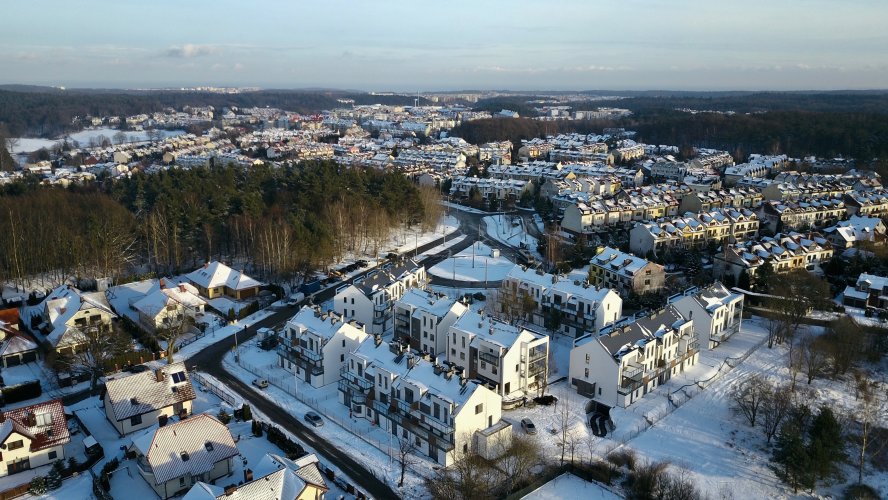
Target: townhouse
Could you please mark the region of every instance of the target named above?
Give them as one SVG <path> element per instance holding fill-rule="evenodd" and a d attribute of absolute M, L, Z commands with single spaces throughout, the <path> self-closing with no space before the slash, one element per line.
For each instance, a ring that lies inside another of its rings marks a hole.
<path fill-rule="evenodd" d="M 693 328 L 698 345 L 711 349 L 726 341 L 741 329 L 744 300 L 744 294 L 730 291 L 720 281 L 703 288 L 693 287 L 669 297 L 666 302 L 671 305 L 686 318 L 693 321 Z"/>
<path fill-rule="evenodd" d="M 650 174 L 653 179 L 660 180 L 664 180 L 683 181 L 688 174 L 688 167 L 686 163 L 671 161 L 656 161 L 650 165 Z"/>
<path fill-rule="evenodd" d="M 719 208 L 750 209 L 754 209 L 762 204 L 763 198 L 761 191 L 755 188 L 735 187 L 733 188 L 713 191 L 701 192 L 691 192 L 681 198 L 680 209 L 682 213 L 692 212 L 697 213 Z"/>
<path fill-rule="evenodd" d="M 765 200 L 788 201 L 796 201 L 814 198 L 840 198 L 852 191 L 851 185 L 839 180 L 827 180 L 821 181 L 813 179 L 792 179 L 788 178 L 784 181 L 776 179 L 761 190 Z"/>
<path fill-rule="evenodd" d="M 468 311 L 450 327 L 448 338 L 447 360 L 453 365 L 464 370 L 463 374 L 471 379 L 480 380 L 505 400 L 513 400 L 541 393 L 546 382 L 548 373 L 549 336 L 514 326 L 478 312 Z"/>
<path fill-rule="evenodd" d="M 816 232 L 800 233 L 780 233 L 772 237 L 763 237 L 757 240 L 723 245 L 722 250 L 713 256 L 713 273 L 719 279 L 731 273 L 737 280 L 744 272 L 753 280 L 757 270 L 766 263 L 770 264 L 773 272 L 782 273 L 797 269 L 804 269 L 815 272 L 822 272 L 821 266 L 832 258 L 834 250 L 832 244 L 821 234 Z"/>
<path fill-rule="evenodd" d="M 688 213 L 683 217 L 659 220 L 655 222 L 637 223 L 630 232 L 630 250 L 639 255 L 647 255 L 651 253 L 656 256 L 670 249 L 702 248 L 707 245 L 720 243 L 724 241 L 735 241 L 751 238 L 757 234 L 759 222 L 755 213 L 745 209 L 734 210 L 736 209 L 717 209 L 697 214 Z"/>
<path fill-rule="evenodd" d="M 214 261 L 205 264 L 200 268 L 184 276 L 185 278 L 199 290 L 200 295 L 209 299 L 225 296 L 238 300 L 248 299 L 257 296 L 262 283 L 246 275 L 242 272 L 237 271 L 218 261 Z"/>
<path fill-rule="evenodd" d="M 78 352 L 88 340 L 89 336 L 109 333 L 113 327 L 112 320 L 117 318 L 107 301 L 103 292 L 85 293 L 70 285 L 63 285 L 51 291 L 44 302 L 42 321 L 38 328 L 45 336 L 47 340 L 58 354 Z"/>
<path fill-rule="evenodd" d="M 399 299 L 394 303 L 394 339 L 406 341 L 413 350 L 434 355 L 444 354 L 447 349 L 447 334 L 451 325 L 463 314 L 468 310 L 467 306 L 458 300 L 451 299 L 445 295 L 421 289 L 411 288 Z"/>
<path fill-rule="evenodd" d="M 823 232 L 836 249 L 844 249 L 851 248 L 862 242 L 868 242 L 876 244 L 883 244 L 886 239 L 886 226 L 881 218 L 873 217 L 867 217 L 851 216 L 848 220 L 840 221 L 834 226 L 823 229 Z"/>
<path fill-rule="evenodd" d="M 723 151 L 707 150 L 699 150 L 699 156 L 690 162 L 691 167 L 701 169 L 706 169 L 714 172 L 719 170 L 723 167 L 728 167 L 734 165 L 733 157 L 728 153 Z"/>
<path fill-rule="evenodd" d="M 633 293 L 640 294 L 661 290 L 665 283 L 665 270 L 663 266 L 646 260 L 629 253 L 625 253 L 610 247 L 604 247 L 598 250 L 598 254 L 590 260 L 589 281 L 593 286 L 615 289 L 622 297 Z"/>
<path fill-rule="evenodd" d="M 848 214 L 852 215 L 876 217 L 884 217 L 888 216 L 888 196 L 881 190 L 867 192 L 862 192 L 858 191 L 845 194 L 844 199 Z"/>
<path fill-rule="evenodd" d="M 532 300 L 534 308 L 529 315 L 530 321 L 535 325 L 560 332 L 573 337 L 580 337 L 590 331 L 597 331 L 607 325 L 615 322 L 620 318 L 622 311 L 622 298 L 613 290 L 590 285 L 586 280 L 580 281 L 564 276 L 558 276 L 516 265 L 504 278 L 500 292 L 502 309 L 507 304 L 515 304 L 521 309 L 520 314 L 524 313 L 525 300 Z M 509 314 L 509 310 L 499 312 Z"/>
<path fill-rule="evenodd" d="M 389 332 L 393 327 L 393 308 L 395 301 L 401 298 L 409 288 L 424 288 L 429 281 L 425 268 L 412 259 L 407 259 L 370 272 L 367 275 L 337 289 L 333 302 L 334 310 L 347 321 L 354 320 L 364 324 L 369 334 L 381 334 Z"/>
<path fill-rule="evenodd" d="M 806 228 L 819 229 L 835 223 L 845 216 L 846 212 L 845 205 L 841 198 L 813 198 L 806 201 L 783 201 L 775 200 L 762 203 L 757 212 L 763 227 L 773 232 L 782 232 Z"/>
<path fill-rule="evenodd" d="M 225 476 L 230 476 L 234 469 L 233 460 L 239 453 L 228 427 L 209 414 L 199 414 L 185 420 L 157 428 L 150 428 L 133 437 L 127 448 L 127 454 L 134 457 L 140 474 L 160 498 L 165 499 L 185 493 L 195 484 L 200 482 L 211 483 Z"/>
<path fill-rule="evenodd" d="M 183 418 L 191 414 L 193 401 L 196 397 L 189 375 L 184 363 L 181 362 L 139 373 L 108 377 L 106 381 L 102 399 L 106 416 L 121 436 L 146 428 L 175 416 Z"/>
<path fill-rule="evenodd" d="M 71 441 L 62 400 L 56 399 L 27 406 L 3 411 L 0 415 L 0 449 L 2 449 L 2 460 L 0 460 L 0 477 L 17 473 L 65 459 L 64 446 Z"/>
<path fill-rule="evenodd" d="M 854 286 L 847 286 L 843 293 L 843 305 L 862 309 L 873 308 L 888 309 L 888 278 L 862 272 L 859 276 Z"/>
<path fill-rule="evenodd" d="M 699 356 L 699 346 L 693 327 L 693 320 L 687 319 L 671 304 L 665 308 L 646 316 L 625 319 L 598 332 L 576 339 L 570 352 L 569 381 L 578 393 L 608 407 L 627 407 L 676 375 L 696 364 Z"/>
<path fill-rule="evenodd" d="M 766 164 L 752 163 L 745 163 L 725 168 L 724 174 L 724 185 L 730 187 L 735 186 L 742 178 L 763 178 L 767 177 L 771 170 Z"/>
<path fill-rule="evenodd" d="M 526 191 L 533 192 L 534 188 L 533 182 L 514 179 L 499 179 L 458 176 L 453 178 L 450 193 L 452 197 L 464 199 L 469 198 L 472 192 L 477 191 L 483 199 L 489 202 L 492 201 L 517 202 Z"/>
<path fill-rule="evenodd" d="M 642 170 L 638 168 L 620 167 L 613 167 L 606 164 L 591 162 L 593 163 L 566 163 L 562 166 L 562 170 L 567 173 L 571 173 L 578 177 L 615 176 L 619 179 L 622 185 L 632 188 L 642 186 L 644 182 L 644 174 Z"/>
<path fill-rule="evenodd" d="M 398 342 L 384 343 L 379 336 L 348 354 L 339 389 L 340 401 L 349 407 L 353 416 L 366 418 L 401 442 L 410 442 L 416 447 L 417 455 L 426 456 L 438 464 L 449 466 L 462 454 L 486 445 L 489 440 L 510 438 L 512 426 L 502 420 L 502 397 L 479 382 L 467 379 L 452 365 L 434 364 L 427 359 L 410 353 L 406 345 Z"/>
<path fill-rule="evenodd" d="M 512 158 L 512 152 L 513 145 L 511 141 L 505 140 L 507 141 L 492 142 L 483 144 L 479 147 L 478 157 L 480 161 L 485 161 L 497 165 L 507 165 L 511 164 Z"/>
<path fill-rule="evenodd" d="M 304 306 L 298 313 L 288 320 L 276 347 L 280 367 L 294 374 L 297 378 L 317 387 L 337 382 L 346 354 L 355 349 L 369 336 L 364 329 L 364 325 L 352 319 L 350 320 L 332 311 L 322 312 L 319 306 Z"/>

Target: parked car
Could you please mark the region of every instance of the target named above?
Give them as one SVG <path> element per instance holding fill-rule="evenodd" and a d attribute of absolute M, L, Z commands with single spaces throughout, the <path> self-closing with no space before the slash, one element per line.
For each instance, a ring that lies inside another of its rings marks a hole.
<path fill-rule="evenodd" d="M 523 430 L 528 434 L 533 435 L 537 434 L 537 430 L 534 423 L 528 418 L 523 418 L 520 423 Z"/>
<path fill-rule="evenodd" d="M 275 336 L 270 336 L 262 339 L 259 343 L 260 348 L 267 351 L 275 349 L 278 343 L 278 338 Z"/>
<path fill-rule="evenodd" d="M 367 260 L 361 259 L 356 262 L 359 267 L 362 268 L 366 268 L 369 264 Z"/>
<path fill-rule="evenodd" d="M 269 383 L 267 379 L 261 379 L 257 378 L 252 381 L 252 384 L 259 388 L 264 389 L 268 387 Z"/>
<path fill-rule="evenodd" d="M 304 417 L 305 421 L 316 427 L 324 426 L 324 423 L 320 416 L 316 413 L 311 411 L 306 413 Z"/>

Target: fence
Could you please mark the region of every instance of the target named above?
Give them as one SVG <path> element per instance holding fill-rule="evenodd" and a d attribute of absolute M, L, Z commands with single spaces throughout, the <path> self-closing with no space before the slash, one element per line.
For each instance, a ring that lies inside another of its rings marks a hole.
<path fill-rule="evenodd" d="M 217 396 L 233 408 L 239 408 L 243 403 L 241 399 L 229 391 L 221 385 L 215 383 L 198 372 L 192 372 L 192 377 L 199 382 L 202 387 Z"/>

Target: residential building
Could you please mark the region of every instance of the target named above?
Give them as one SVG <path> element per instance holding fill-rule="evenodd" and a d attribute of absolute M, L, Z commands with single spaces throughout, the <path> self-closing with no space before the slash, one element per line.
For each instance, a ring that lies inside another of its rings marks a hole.
<path fill-rule="evenodd" d="M 730 242 L 747 239 L 757 235 L 759 222 L 757 215 L 746 209 L 715 209 L 697 214 L 688 213 L 683 217 L 661 220 L 654 222 L 637 223 L 630 233 L 630 250 L 639 255 L 647 255 L 651 253 L 656 256 L 671 249 L 681 249 L 702 248 L 711 244 L 716 244 L 726 241 Z"/>
<path fill-rule="evenodd" d="M 212 261 L 185 276 L 199 291 L 201 295 L 209 299 L 225 296 L 238 300 L 248 299 L 258 295 L 261 283 L 256 280 L 217 261 Z"/>
<path fill-rule="evenodd" d="M 62 400 L 56 399 L 22 407 L 3 411 L 0 416 L 0 476 L 6 476 L 66 459 L 64 446 L 71 441 Z"/>
<path fill-rule="evenodd" d="M 203 313 L 207 302 L 200 297 L 198 289 L 189 283 L 183 282 L 171 287 L 166 287 L 165 280 L 160 280 L 158 288 L 130 305 L 138 314 L 139 326 L 151 334 L 187 322 L 193 323 L 198 315 Z"/>
<path fill-rule="evenodd" d="M 447 347 L 447 336 L 450 326 L 463 314 L 468 310 L 467 306 L 458 300 L 451 299 L 445 295 L 422 289 L 410 288 L 394 305 L 394 339 L 408 342 L 411 348 L 419 352 L 437 355 L 446 353 Z"/>
<path fill-rule="evenodd" d="M 749 209 L 754 209 L 761 205 L 763 200 L 763 196 L 759 190 L 754 188 L 734 187 L 734 188 L 712 191 L 701 192 L 697 191 L 689 193 L 681 198 L 681 202 L 680 209 L 682 213 L 698 213 L 720 208 Z"/>
<path fill-rule="evenodd" d="M 370 334 L 383 334 L 393 329 L 393 309 L 395 301 L 401 298 L 408 288 L 423 288 L 428 282 L 426 270 L 413 259 L 407 260 L 370 272 L 366 276 L 338 289 L 333 300 L 334 310 L 346 320 L 355 320 L 364 324 Z"/>
<path fill-rule="evenodd" d="M 534 308 L 529 320 L 535 325 L 557 331 L 578 338 L 590 331 L 597 331 L 620 318 L 622 311 L 622 298 L 613 290 L 590 285 L 585 278 L 581 281 L 564 276 L 558 276 L 516 265 L 505 277 L 500 290 L 501 302 L 516 304 L 519 308 L 524 308 L 524 301 L 528 299 L 533 300 Z"/>
<path fill-rule="evenodd" d="M 322 312 L 319 306 L 305 306 L 287 322 L 282 334 L 277 349 L 280 366 L 316 388 L 337 382 L 347 353 L 357 348 L 368 336 L 362 324 L 353 319 L 349 320 L 332 311 Z"/>
<path fill-rule="evenodd" d="M 855 285 L 846 287 L 843 294 L 843 302 L 844 306 L 866 309 L 870 307 L 884 309 L 888 309 L 888 278 L 862 272 L 859 276 Z"/>
<path fill-rule="evenodd" d="M 756 163 L 746 163 L 734 166 L 727 167 L 724 172 L 724 185 L 730 187 L 737 185 L 738 181 L 744 178 L 765 178 L 770 172 L 771 168 L 764 164 Z"/>
<path fill-rule="evenodd" d="M 852 215 L 876 217 L 884 217 L 888 216 L 888 196 L 880 189 L 875 191 L 855 191 L 846 194 L 844 199 L 847 209 L 848 215 Z"/>
<path fill-rule="evenodd" d="M 721 282 L 717 282 L 702 289 L 695 287 L 690 288 L 681 293 L 670 296 L 666 302 L 673 306 L 686 318 L 693 321 L 693 329 L 699 345 L 711 349 L 728 340 L 731 336 L 739 331 L 742 323 L 742 316 L 744 301 L 744 294 L 730 291 Z"/>
<path fill-rule="evenodd" d="M 511 435 L 511 425 L 501 425 L 502 397 L 482 384 L 460 376 L 452 365 L 433 364 L 424 358 L 411 354 L 405 344 L 395 342 L 388 344 L 377 337 L 372 341 L 364 342 L 358 349 L 349 354 L 339 387 L 340 401 L 349 407 L 353 416 L 366 418 L 398 440 L 407 440 L 416 446 L 417 453 L 445 466 L 451 465 L 459 455 L 479 446 L 479 442 Z M 497 432 L 478 432 L 493 429 Z"/>
<path fill-rule="evenodd" d="M 604 330 L 576 339 L 570 353 L 569 382 L 579 393 L 609 407 L 627 407 L 676 375 L 696 364 L 699 356 L 699 348 L 692 321 L 686 318 L 671 304 L 647 316 L 626 319 L 608 327 Z"/>
<path fill-rule="evenodd" d="M 646 260 L 629 253 L 625 253 L 610 247 L 602 247 L 590 262 L 589 281 L 593 286 L 615 289 L 622 297 L 632 293 L 641 294 L 660 290 L 665 285 L 665 270 L 663 266 Z"/>
<path fill-rule="evenodd" d="M 20 322 L 18 309 L 14 308 L 0 310 L 0 366 L 7 368 L 39 360 L 39 347 L 32 337 L 19 329 Z"/>
<path fill-rule="evenodd" d="M 72 353 L 80 350 L 88 339 L 87 335 L 109 333 L 112 328 L 112 320 L 118 317 L 112 312 L 103 292 L 85 293 L 69 285 L 63 285 L 51 291 L 44 302 L 42 317 L 43 321 L 38 328 L 46 335 L 46 339 L 57 353 Z"/>
<path fill-rule="evenodd" d="M 317 456 L 312 453 L 293 460 L 273 454 L 266 454 L 259 462 L 251 467 L 253 479 L 222 487 L 202 482 L 196 483 L 183 498 L 183 500 L 322 500 L 329 488 L 320 469 Z"/>
<path fill-rule="evenodd" d="M 721 278 L 730 273 L 737 279 L 745 272 L 750 278 L 754 278 L 756 271 L 767 262 L 775 273 L 782 273 L 797 269 L 804 269 L 814 272 L 822 272 L 821 266 L 832 258 L 834 250 L 832 244 L 821 234 L 816 232 L 800 233 L 779 233 L 773 237 L 764 237 L 756 240 L 724 245 L 722 250 L 714 255 L 713 270 L 715 278 Z"/>
<path fill-rule="evenodd" d="M 664 180 L 683 181 L 688 174 L 688 167 L 686 163 L 670 161 L 656 161 L 650 165 L 651 172 L 650 173 L 651 177 L 658 180 Z"/>
<path fill-rule="evenodd" d="M 147 428 L 159 422 L 166 422 L 170 417 L 191 415 L 193 401 L 196 397 L 188 372 L 183 361 L 173 364 L 147 371 L 118 377 L 110 377 L 106 380 L 103 398 L 103 402 L 106 416 L 121 436 Z"/>
<path fill-rule="evenodd" d="M 807 228 L 819 229 L 835 223 L 845 216 L 846 212 L 845 205 L 841 198 L 816 198 L 805 201 L 780 201 L 776 200 L 764 202 L 759 208 L 757 213 L 764 227 L 773 232 L 782 232 Z"/>
<path fill-rule="evenodd" d="M 851 248 L 862 242 L 869 242 L 875 244 L 883 244 L 886 239 L 886 226 L 881 218 L 873 217 L 866 217 L 852 216 L 847 220 L 838 222 L 835 226 L 825 228 L 823 232 L 836 249 L 844 249 Z"/>
<path fill-rule="evenodd" d="M 133 437 L 127 451 L 135 457 L 139 472 L 143 478 L 163 500 L 186 492 L 197 482 L 211 483 L 233 472 L 233 460 L 239 453 L 228 427 L 209 414 L 199 414 L 182 421 L 157 428 L 150 428 Z"/>
<path fill-rule="evenodd" d="M 496 201 L 513 203 L 518 201 L 526 191 L 533 192 L 534 188 L 533 182 L 516 179 L 504 179 L 482 178 L 463 176 L 453 177 L 450 193 L 456 199 L 466 199 L 470 197 L 473 190 L 476 190 L 483 199 L 489 202 Z"/>
<path fill-rule="evenodd" d="M 448 339 L 447 360 L 463 370 L 464 375 L 471 379 L 480 380 L 505 400 L 514 400 L 540 393 L 548 374 L 549 336 L 511 325 L 474 311 L 467 311 L 450 328 Z"/>

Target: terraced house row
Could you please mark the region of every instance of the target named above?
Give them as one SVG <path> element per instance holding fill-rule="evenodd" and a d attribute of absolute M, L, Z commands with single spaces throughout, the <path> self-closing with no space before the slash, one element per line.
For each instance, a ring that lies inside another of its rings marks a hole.
<path fill-rule="evenodd" d="M 698 214 L 686 213 L 684 217 L 669 219 L 662 219 L 654 222 L 638 223 L 630 232 L 630 250 L 639 255 L 658 255 L 671 249 L 680 249 L 701 248 L 711 244 L 716 244 L 726 241 L 732 242 L 752 238 L 758 234 L 759 220 L 755 213 L 747 209 L 716 209 Z"/>

